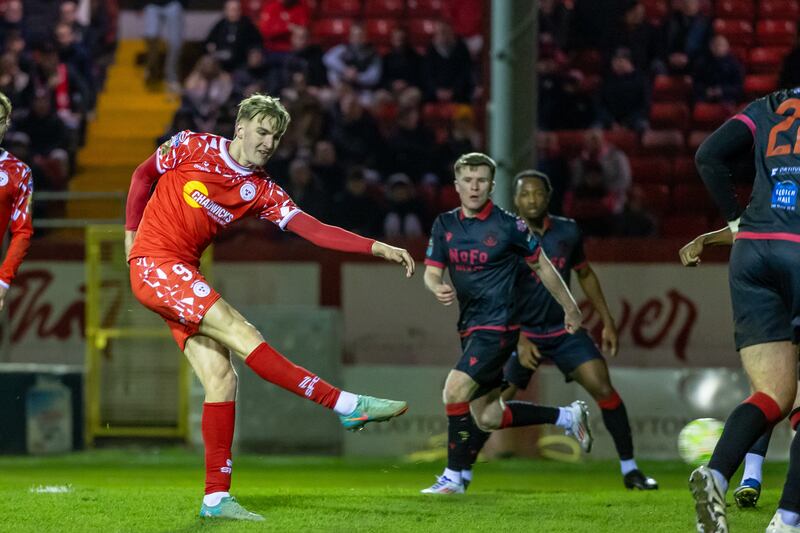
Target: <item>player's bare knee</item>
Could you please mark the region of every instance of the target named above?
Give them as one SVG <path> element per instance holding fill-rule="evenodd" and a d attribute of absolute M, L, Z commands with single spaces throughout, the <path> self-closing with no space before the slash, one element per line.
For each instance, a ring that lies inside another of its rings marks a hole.
<path fill-rule="evenodd" d="M 235 396 L 238 385 L 238 377 L 231 366 L 226 369 L 220 369 L 207 375 L 204 381 L 207 395 L 213 394 L 214 396 L 229 397 Z"/>
<path fill-rule="evenodd" d="M 494 402 L 482 409 L 473 412 L 473 416 L 478 427 L 483 431 L 492 431 L 500 428 L 502 421 L 502 408 L 500 402 Z"/>

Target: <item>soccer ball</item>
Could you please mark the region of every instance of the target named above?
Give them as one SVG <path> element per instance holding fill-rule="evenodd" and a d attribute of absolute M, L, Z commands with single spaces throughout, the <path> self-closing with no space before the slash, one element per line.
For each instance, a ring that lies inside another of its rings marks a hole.
<path fill-rule="evenodd" d="M 678 438 L 678 447 L 681 458 L 688 464 L 693 466 L 697 466 L 708 463 L 716 445 L 722 433 L 724 425 L 721 421 L 711 418 L 701 418 L 689 422 L 680 432 Z"/>

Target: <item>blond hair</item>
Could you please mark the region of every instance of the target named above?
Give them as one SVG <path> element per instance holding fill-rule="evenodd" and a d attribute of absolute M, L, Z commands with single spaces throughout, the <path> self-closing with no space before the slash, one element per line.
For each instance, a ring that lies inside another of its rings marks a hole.
<path fill-rule="evenodd" d="M 495 161 L 492 158 L 485 154 L 477 152 L 472 152 L 460 156 L 456 161 L 453 168 L 455 176 L 458 177 L 459 171 L 463 168 L 468 166 L 472 167 L 483 166 L 488 166 L 491 174 L 491 178 L 494 179 L 495 171 L 497 166 Z"/>
<path fill-rule="evenodd" d="M 3 115 L 6 120 L 10 119 L 12 111 L 12 105 L 8 97 L 0 91 L 0 107 L 2 107 Z"/>
<path fill-rule="evenodd" d="M 237 124 L 244 120 L 260 119 L 264 117 L 269 117 L 275 121 L 276 133 L 283 135 L 288 127 L 290 120 L 290 115 L 278 98 L 264 94 L 254 93 L 254 94 L 242 100 L 238 105 L 238 111 L 236 119 Z"/>

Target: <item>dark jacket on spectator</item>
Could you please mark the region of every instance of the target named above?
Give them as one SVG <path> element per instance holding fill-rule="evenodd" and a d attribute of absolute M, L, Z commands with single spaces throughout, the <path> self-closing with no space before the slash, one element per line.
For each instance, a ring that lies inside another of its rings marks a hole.
<path fill-rule="evenodd" d="M 471 59 L 468 49 L 461 39 L 457 39 L 456 43 L 449 53 L 445 54 L 432 44 L 428 47 L 424 62 L 423 73 L 423 83 L 427 98 L 431 100 L 437 100 L 436 93 L 439 89 L 453 90 L 453 102 L 470 103 L 474 86 Z"/>
<path fill-rule="evenodd" d="M 243 15 L 237 22 L 231 22 L 225 18 L 216 23 L 212 28 L 205 41 L 206 49 L 212 44 L 214 49 L 213 53 L 221 63 L 225 70 L 231 71 L 241 66 L 245 63 L 247 51 L 252 48 L 259 48 L 263 46 L 261 34 L 251 20 Z"/>
<path fill-rule="evenodd" d="M 705 101 L 739 102 L 743 93 L 743 67 L 731 53 L 724 57 L 715 57 L 707 55 L 697 61 L 693 75 L 696 100 Z M 722 94 L 714 98 L 708 98 L 706 93 L 707 88 L 717 87 L 721 89 Z"/>

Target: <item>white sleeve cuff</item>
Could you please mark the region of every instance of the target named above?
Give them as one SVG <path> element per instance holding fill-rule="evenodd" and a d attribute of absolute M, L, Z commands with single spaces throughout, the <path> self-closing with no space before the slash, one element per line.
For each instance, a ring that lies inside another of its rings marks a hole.
<path fill-rule="evenodd" d="M 735 235 L 738 231 L 740 220 L 741 217 L 737 218 L 737 219 L 730 221 L 727 222 L 728 226 L 729 227 L 731 232 Z"/>
<path fill-rule="evenodd" d="M 0 287 L 7 289 L 11 286 L 10 285 L 9 283 L 2 280 L 0 280 Z"/>
<path fill-rule="evenodd" d="M 285 229 L 288 224 L 292 218 L 293 218 L 302 211 L 299 209 L 295 209 L 286 215 L 278 224 L 281 230 L 285 231 Z"/>

